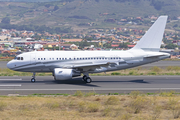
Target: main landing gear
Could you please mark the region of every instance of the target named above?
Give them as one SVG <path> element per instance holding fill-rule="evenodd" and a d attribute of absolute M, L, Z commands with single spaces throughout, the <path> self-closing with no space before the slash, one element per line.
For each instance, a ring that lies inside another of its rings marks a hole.
<path fill-rule="evenodd" d="M 89 76 L 85 75 L 84 75 L 82 79 L 84 80 L 82 81 L 85 81 L 87 83 L 91 83 L 92 81 L 92 80 Z"/>
<path fill-rule="evenodd" d="M 34 71 L 33 74 L 31 81 L 33 83 L 36 81 L 35 76 L 36 73 Z"/>

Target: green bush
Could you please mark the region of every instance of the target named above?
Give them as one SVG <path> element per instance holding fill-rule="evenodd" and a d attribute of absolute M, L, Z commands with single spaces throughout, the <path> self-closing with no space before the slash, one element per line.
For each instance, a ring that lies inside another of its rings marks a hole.
<path fill-rule="evenodd" d="M 111 73 L 111 75 L 121 75 L 121 73 L 116 72 L 112 72 L 114 73 Z"/>
<path fill-rule="evenodd" d="M 3 102 L 0 102 L 0 111 L 2 111 L 6 108 L 7 104 Z"/>
<path fill-rule="evenodd" d="M 170 97 L 174 96 L 175 92 L 176 91 L 172 91 L 168 92 L 162 92 L 158 95 L 165 97 Z"/>
<path fill-rule="evenodd" d="M 150 72 L 146 75 L 157 75 L 157 73 L 155 72 Z"/>
<path fill-rule="evenodd" d="M 92 92 L 85 93 L 85 97 L 92 96 L 94 96 L 96 93 L 94 91 Z"/>
<path fill-rule="evenodd" d="M 79 107 L 78 108 L 79 112 L 85 112 L 86 108 L 86 104 L 88 104 L 83 101 L 82 101 L 78 103 L 80 104 L 78 105 Z"/>
<path fill-rule="evenodd" d="M 161 72 L 162 70 L 162 69 L 156 66 L 155 66 L 151 68 L 151 71 L 157 73 Z"/>
<path fill-rule="evenodd" d="M 134 75 L 134 71 L 130 71 L 129 74 L 130 75 Z"/>
<path fill-rule="evenodd" d="M 174 99 L 169 99 L 168 103 L 167 104 L 167 108 L 170 109 L 173 115 L 174 120 L 175 119 L 180 118 L 180 106 L 178 102 L 178 99 L 176 99 L 172 98 Z"/>
<path fill-rule="evenodd" d="M 115 96 L 110 96 L 106 102 L 104 103 L 107 105 L 116 105 L 119 101 L 119 99 Z"/>
<path fill-rule="evenodd" d="M 180 67 L 178 66 L 168 66 L 167 68 L 166 66 L 166 70 L 171 71 L 180 71 Z"/>
<path fill-rule="evenodd" d="M 140 91 L 131 91 L 130 96 L 133 96 L 131 97 L 135 99 L 140 95 Z"/>
<path fill-rule="evenodd" d="M 103 112 L 103 116 L 110 116 L 110 114 L 112 110 L 110 107 L 108 107 L 104 109 Z"/>
<path fill-rule="evenodd" d="M 60 107 L 60 104 L 56 102 L 55 103 L 53 102 L 49 102 L 45 104 L 46 107 L 50 109 L 55 109 Z"/>
<path fill-rule="evenodd" d="M 88 103 L 87 110 L 89 112 L 96 112 L 100 109 L 100 105 L 97 103 Z"/>
<path fill-rule="evenodd" d="M 84 96 L 84 93 L 83 92 L 78 90 L 79 91 L 76 91 L 74 95 L 80 97 Z"/>
<path fill-rule="evenodd" d="M 132 100 L 130 104 L 130 106 L 133 110 L 135 114 L 139 113 L 145 105 L 146 103 L 147 105 L 147 100 L 143 97 L 139 97 L 141 96 L 137 97 L 137 98 Z"/>

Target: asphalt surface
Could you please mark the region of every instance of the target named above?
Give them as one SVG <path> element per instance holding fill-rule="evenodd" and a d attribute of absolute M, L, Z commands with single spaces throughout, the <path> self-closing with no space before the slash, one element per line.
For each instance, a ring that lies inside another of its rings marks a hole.
<path fill-rule="evenodd" d="M 75 78 L 71 80 L 61 81 L 54 81 L 53 77 L 41 77 L 36 77 L 36 81 L 35 83 L 31 83 L 30 81 L 31 77 L 30 76 L 28 77 L 0 77 L 0 95 L 12 95 L 17 94 L 22 95 L 26 95 L 38 93 L 51 94 L 64 93 L 73 94 L 78 90 L 84 91 L 85 92 L 94 91 L 97 93 L 106 93 L 104 94 L 113 93 L 129 93 L 132 91 L 137 90 L 141 91 L 145 93 L 150 92 L 157 92 L 174 90 L 175 91 L 180 92 L 180 76 L 92 76 L 93 82 L 89 84 L 83 82 L 81 78 Z"/>

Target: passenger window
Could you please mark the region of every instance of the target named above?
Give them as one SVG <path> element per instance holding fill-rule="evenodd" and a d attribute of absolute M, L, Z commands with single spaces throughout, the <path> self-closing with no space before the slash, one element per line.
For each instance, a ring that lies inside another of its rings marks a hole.
<path fill-rule="evenodd" d="M 57 59 L 58 61 L 58 58 Z"/>
<path fill-rule="evenodd" d="M 61 60 L 61 58 L 58 59 Z"/>
<path fill-rule="evenodd" d="M 37 59 L 40 60 L 40 58 Z"/>
<path fill-rule="evenodd" d="M 54 60 L 54 58 L 51 59 Z"/>
<path fill-rule="evenodd" d="M 68 59 L 71 60 L 71 58 Z"/>
<path fill-rule="evenodd" d="M 43 58 L 40 59 L 43 60 Z"/>
<path fill-rule="evenodd" d="M 45 58 L 44 59 L 45 61 Z"/>
<path fill-rule="evenodd" d="M 23 60 L 23 57 L 21 57 L 21 60 Z"/>
<path fill-rule="evenodd" d="M 92 57 L 91 59 L 93 59 Z"/>
<path fill-rule="evenodd" d="M 64 58 L 61 59 L 64 60 Z"/>
<path fill-rule="evenodd" d="M 67 60 L 67 58 L 64 59 Z"/>

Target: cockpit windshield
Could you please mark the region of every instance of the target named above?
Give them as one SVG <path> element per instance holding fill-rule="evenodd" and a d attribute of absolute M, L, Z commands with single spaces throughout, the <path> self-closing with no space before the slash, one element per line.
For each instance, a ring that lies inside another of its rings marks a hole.
<path fill-rule="evenodd" d="M 23 57 L 17 57 L 17 56 L 13 59 L 16 60 L 23 60 Z"/>

